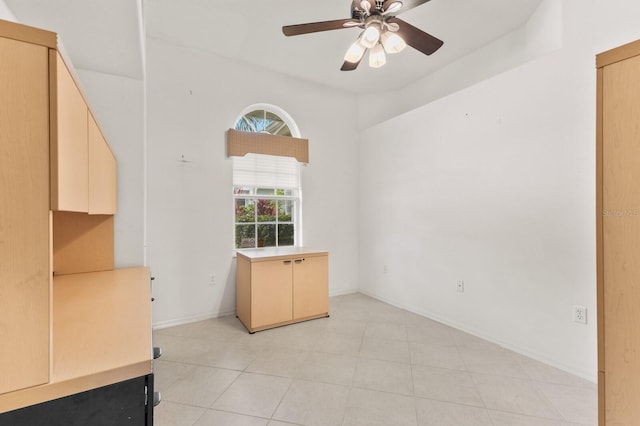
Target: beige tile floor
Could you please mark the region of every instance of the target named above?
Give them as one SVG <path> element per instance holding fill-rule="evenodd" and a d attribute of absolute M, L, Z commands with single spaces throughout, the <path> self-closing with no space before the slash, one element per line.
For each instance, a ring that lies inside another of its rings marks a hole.
<path fill-rule="evenodd" d="M 597 425 L 597 388 L 594 384 L 423 317 L 405 311 L 360 294 L 330 298 L 331 317 L 265 331 L 250 335 L 236 318 L 232 316 L 159 330 L 154 333 L 155 345 L 163 347 L 164 355 L 156 361 L 156 389 L 162 392 L 163 401 L 155 410 L 155 425 L 160 426 L 254 426 L 378 426 L 544 426 Z"/>

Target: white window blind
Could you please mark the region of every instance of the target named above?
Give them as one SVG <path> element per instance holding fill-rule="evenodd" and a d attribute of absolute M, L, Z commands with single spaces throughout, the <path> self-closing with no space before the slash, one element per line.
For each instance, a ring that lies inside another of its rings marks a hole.
<path fill-rule="evenodd" d="M 257 154 L 250 153 L 242 157 L 233 157 L 233 185 L 262 188 L 287 189 L 297 189 L 299 186 L 299 163 L 295 158 L 269 155 Z"/>

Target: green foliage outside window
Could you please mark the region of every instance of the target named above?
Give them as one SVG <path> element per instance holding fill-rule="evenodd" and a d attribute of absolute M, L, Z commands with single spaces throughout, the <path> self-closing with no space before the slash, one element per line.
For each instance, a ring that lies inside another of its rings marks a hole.
<path fill-rule="evenodd" d="M 276 232 L 277 234 L 277 245 L 282 246 L 289 246 L 294 245 L 294 227 L 291 214 L 286 211 L 287 201 L 283 200 L 263 199 L 254 200 L 241 198 L 236 200 L 236 248 L 257 247 L 267 247 L 276 246 Z"/>

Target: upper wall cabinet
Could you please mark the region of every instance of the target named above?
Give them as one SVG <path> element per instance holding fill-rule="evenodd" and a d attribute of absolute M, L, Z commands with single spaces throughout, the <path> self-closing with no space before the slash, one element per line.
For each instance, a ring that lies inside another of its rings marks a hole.
<path fill-rule="evenodd" d="M 51 209 L 56 211 L 81 212 L 92 214 L 111 215 L 116 213 L 116 160 L 74 80 L 59 53 L 52 50 L 50 54 L 50 76 L 51 154 Z"/>
<path fill-rule="evenodd" d="M 88 120 L 89 186 L 89 197 L 88 214 L 103 214 L 111 215 L 116 213 L 116 160 L 91 113 L 89 113 Z"/>
<path fill-rule="evenodd" d="M 50 51 L 50 100 L 51 132 L 50 136 L 51 148 L 51 210 L 78 212 L 89 212 L 88 193 L 89 179 L 88 168 L 89 164 L 88 145 L 88 109 L 80 92 L 60 55 L 54 51 Z"/>

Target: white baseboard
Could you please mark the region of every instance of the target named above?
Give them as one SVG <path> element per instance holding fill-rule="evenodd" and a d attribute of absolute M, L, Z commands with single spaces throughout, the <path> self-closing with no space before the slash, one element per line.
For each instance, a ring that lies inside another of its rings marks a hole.
<path fill-rule="evenodd" d="M 352 294 L 359 293 L 359 290 L 357 289 L 351 289 L 347 290 L 332 292 L 329 295 L 329 297 L 334 297 Z"/>
<path fill-rule="evenodd" d="M 157 322 L 153 324 L 153 330 L 162 329 L 185 324 L 217 318 L 226 316 L 235 315 L 236 311 L 234 309 L 230 310 L 222 311 L 206 313 L 185 317 L 163 321 Z"/>

